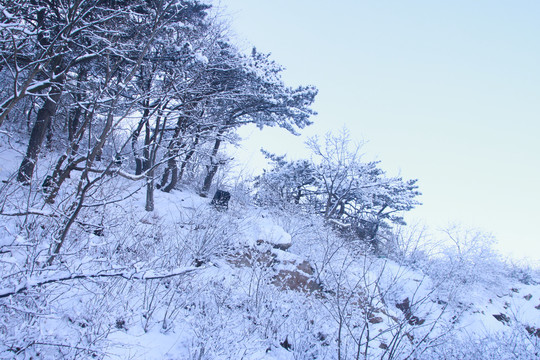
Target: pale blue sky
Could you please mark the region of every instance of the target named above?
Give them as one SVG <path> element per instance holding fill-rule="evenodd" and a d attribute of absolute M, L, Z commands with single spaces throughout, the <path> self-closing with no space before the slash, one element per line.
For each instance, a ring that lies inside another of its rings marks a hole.
<path fill-rule="evenodd" d="M 287 68 L 283 78 L 291 85 L 312 84 L 321 90 L 314 107 L 320 114 L 314 118 L 315 125 L 303 131 L 306 135 L 321 134 L 346 125 L 356 138 L 368 140 L 365 150 L 367 159 L 378 158 L 391 176 L 400 173 L 407 178 L 419 178 L 424 205 L 411 214 L 436 227 L 455 221 L 491 232 L 497 237 L 502 250 L 540 260 L 540 143 L 537 139 L 540 129 L 540 1 L 435 1 L 396 1 L 221 0 L 231 18 L 231 25 L 243 46 L 255 45 L 260 51 L 272 53 L 274 59 Z M 292 157 L 305 156 L 302 144 L 306 137 L 295 138 L 279 131 L 261 132 L 245 129 L 242 133 L 251 135 L 244 148 L 246 153 L 255 151 L 261 146 L 278 153 L 289 152 Z M 244 160 L 250 157 L 244 154 L 238 156 Z M 253 156 L 252 165 L 259 159 Z"/>

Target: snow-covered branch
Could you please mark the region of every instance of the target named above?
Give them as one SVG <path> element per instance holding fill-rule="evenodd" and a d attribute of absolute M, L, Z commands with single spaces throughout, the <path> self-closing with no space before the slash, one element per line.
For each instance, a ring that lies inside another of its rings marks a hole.
<path fill-rule="evenodd" d="M 42 286 L 47 284 L 80 279 L 108 278 L 109 277 L 120 277 L 129 280 L 151 280 L 164 279 L 188 274 L 200 268 L 194 267 L 184 267 L 165 273 L 159 273 L 153 270 L 145 270 L 134 272 L 125 270 L 121 271 L 111 270 L 100 271 L 95 273 L 78 273 L 64 272 L 46 277 L 32 277 L 20 284 L 12 288 L 6 288 L 0 289 L 0 298 L 3 298 L 14 295 L 33 288 Z"/>

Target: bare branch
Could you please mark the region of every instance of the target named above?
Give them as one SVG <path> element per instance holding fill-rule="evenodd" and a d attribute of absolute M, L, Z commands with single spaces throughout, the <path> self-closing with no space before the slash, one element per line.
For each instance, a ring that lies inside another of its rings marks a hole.
<path fill-rule="evenodd" d="M 94 273 L 74 273 L 66 272 L 52 276 L 39 279 L 28 279 L 23 283 L 10 289 L 8 288 L 0 289 L 0 298 L 4 298 L 10 296 L 15 295 L 35 287 L 40 287 L 47 284 L 80 279 L 106 278 L 111 277 L 120 277 L 129 280 L 153 280 L 164 279 L 188 274 L 198 269 L 202 269 L 202 267 L 184 267 L 168 273 L 161 274 L 157 273 L 153 270 L 145 270 L 136 272 L 107 270 Z"/>

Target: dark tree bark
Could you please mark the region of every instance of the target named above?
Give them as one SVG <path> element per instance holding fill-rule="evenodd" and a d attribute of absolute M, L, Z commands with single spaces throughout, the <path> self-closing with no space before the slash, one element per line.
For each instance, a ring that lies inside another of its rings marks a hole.
<path fill-rule="evenodd" d="M 164 172 L 160 186 L 164 192 L 170 192 L 175 188 L 182 175 L 179 175 L 178 164 L 178 160 L 180 149 L 185 148 L 187 144 L 183 143 L 182 138 L 186 133 L 190 125 L 193 121 L 194 112 L 201 99 L 197 98 L 185 104 L 184 113 L 178 117 L 178 120 L 172 137 L 168 145 L 167 153 L 166 155 L 169 159 L 167 166 Z M 199 136 L 198 131 L 200 130 L 198 127 L 196 136 L 197 142 Z M 171 180 L 167 186 L 169 175 Z"/>
<path fill-rule="evenodd" d="M 154 187 L 155 181 L 154 177 L 155 173 L 156 158 L 158 153 L 158 149 L 160 148 L 167 122 L 167 116 L 163 117 L 163 109 L 166 109 L 167 104 L 166 102 L 159 111 L 156 120 L 156 124 L 154 132 L 146 137 L 147 146 L 145 146 L 145 151 L 147 151 L 146 164 L 147 168 L 143 170 L 146 172 L 146 181 L 147 185 L 145 211 L 154 211 Z M 149 135 L 151 130 L 149 125 L 147 125 L 146 131 Z"/>
<path fill-rule="evenodd" d="M 170 158 L 167 162 L 167 167 L 163 175 L 161 186 L 164 192 L 169 192 L 173 190 L 177 184 L 178 182 L 178 170 L 177 161 L 176 157 L 174 158 Z M 163 187 L 167 183 L 169 175 L 170 175 L 171 179 L 169 184 L 167 186 Z"/>
<path fill-rule="evenodd" d="M 205 177 L 201 191 L 201 196 L 207 197 L 209 191 L 212 184 L 213 179 L 217 172 L 219 168 L 220 163 L 217 158 L 218 153 L 222 140 L 222 136 L 225 130 L 226 129 L 221 129 L 217 133 L 213 149 L 210 158 L 210 165 L 207 166 L 207 173 Z"/>
<path fill-rule="evenodd" d="M 135 161 L 135 174 L 138 175 L 142 174 L 143 162 L 142 155 L 140 155 L 137 146 L 138 137 L 139 137 L 141 131 L 144 124 L 144 119 L 141 119 L 137 128 L 132 135 L 131 142 L 132 147 L 132 151 Z"/>
<path fill-rule="evenodd" d="M 145 98 L 140 105 L 144 108 L 142 117 L 137 127 L 133 133 L 131 139 L 132 150 L 136 165 L 135 174 L 139 175 L 148 169 L 148 159 L 149 157 L 148 148 L 150 134 L 149 133 L 149 121 L 150 113 L 157 104 L 151 107 L 149 98 Z M 146 94 L 150 93 L 152 77 L 144 72 L 145 71 L 141 68 L 140 73 L 141 80 L 147 78 L 146 80 L 142 81 L 141 88 Z M 142 155 L 137 147 L 138 143 L 138 139 L 143 128 L 144 125 L 146 131 Z"/>
<path fill-rule="evenodd" d="M 46 203 L 53 204 L 64 181 L 70 177 L 72 172 L 81 162 L 86 161 L 86 156 L 81 156 L 77 157 L 77 153 L 79 149 L 80 142 L 83 138 L 85 132 L 88 125 L 92 120 L 92 115 L 86 112 L 85 113 L 84 120 L 79 127 L 80 118 L 69 120 L 72 126 L 75 122 L 79 128 L 72 128 L 73 133 L 69 135 L 71 139 L 69 148 L 66 151 L 58 160 L 52 175 L 47 176 L 42 186 L 45 193 L 49 193 L 46 199 Z M 80 116 L 83 111 L 75 112 L 75 116 Z M 67 163 L 64 167 L 64 165 L 67 159 Z"/>
<path fill-rule="evenodd" d="M 167 162 L 167 166 L 162 177 L 160 187 L 166 192 L 170 192 L 176 185 L 178 181 L 178 170 L 176 157 L 178 154 L 178 146 L 181 141 L 180 138 L 180 134 L 185 130 L 186 124 L 185 126 L 186 120 L 184 115 L 179 116 L 176 126 L 173 133 L 172 138 L 169 142 L 167 151 L 166 155 L 169 159 Z M 171 183 L 167 184 L 170 175 L 171 177 Z"/>
<path fill-rule="evenodd" d="M 193 155 L 195 154 L 196 148 L 200 140 L 200 134 L 197 134 L 193 143 L 191 149 L 186 155 L 179 170 L 178 181 L 181 181 L 185 172 L 186 167 Z"/>
<path fill-rule="evenodd" d="M 50 125 L 52 119 L 56 113 L 58 103 L 62 93 L 63 81 L 65 77 L 61 76 L 55 84 L 51 88 L 45 102 L 38 112 L 34 126 L 33 126 L 26 154 L 18 170 L 17 181 L 24 184 L 29 184 L 31 180 L 46 133 Z"/>
<path fill-rule="evenodd" d="M 148 172 L 147 181 L 146 199 L 145 204 L 145 210 L 149 212 L 154 210 L 154 171 L 152 170 Z"/>

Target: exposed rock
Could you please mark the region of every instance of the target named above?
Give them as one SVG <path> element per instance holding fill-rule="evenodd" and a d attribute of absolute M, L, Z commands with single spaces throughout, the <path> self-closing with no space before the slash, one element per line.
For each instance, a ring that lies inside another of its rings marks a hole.
<path fill-rule="evenodd" d="M 229 262 L 238 267 L 247 267 L 262 266 L 270 268 L 276 263 L 276 255 L 269 250 L 263 252 L 257 249 L 251 248 L 246 248 L 244 252 L 240 253 L 237 253 L 228 260 Z"/>
<path fill-rule="evenodd" d="M 421 319 L 418 317 L 413 315 L 412 312 L 410 305 L 410 301 L 408 297 L 401 303 L 397 303 L 396 306 L 399 309 L 404 313 L 405 317 L 410 325 L 422 325 L 425 321 L 425 319 Z"/>
<path fill-rule="evenodd" d="M 288 337 L 286 337 L 286 339 L 282 342 L 280 342 L 280 344 L 284 349 L 288 350 L 292 349 L 292 345 L 288 342 Z"/>
<path fill-rule="evenodd" d="M 368 321 L 372 324 L 376 324 L 384 322 L 382 321 L 384 320 L 380 317 L 370 317 Z"/>
<path fill-rule="evenodd" d="M 524 298 L 525 299 L 528 301 L 531 300 L 532 296 L 532 294 L 527 294 L 529 295 L 525 295 Z"/>
<path fill-rule="evenodd" d="M 410 313 L 410 301 L 408 297 L 400 303 L 395 304 L 397 305 L 395 306 L 403 312 L 406 313 Z"/>
<path fill-rule="evenodd" d="M 540 328 L 536 328 L 531 326 L 525 326 L 526 330 L 529 334 L 529 335 L 538 337 L 539 339 L 540 337 Z"/>
<path fill-rule="evenodd" d="M 285 251 L 291 247 L 293 243 L 289 242 L 284 242 L 278 243 L 268 242 L 264 240 L 260 239 L 255 243 L 258 245 L 268 244 L 272 246 L 273 248 Z"/>
<path fill-rule="evenodd" d="M 194 259 L 193 264 L 193 266 L 198 267 L 200 267 L 205 264 L 204 260 L 198 259 Z"/>
<path fill-rule="evenodd" d="M 319 291 L 323 289 L 317 282 L 307 275 L 302 271 L 298 269 L 292 270 L 281 269 L 273 278 L 272 283 L 283 290 L 292 290 L 306 292 L 310 292 Z"/>
<path fill-rule="evenodd" d="M 511 320 L 508 316 L 502 313 L 498 314 L 493 314 L 493 317 L 504 324 L 508 324 Z"/>
<path fill-rule="evenodd" d="M 122 318 L 118 318 L 115 323 L 115 325 L 116 329 L 123 330 L 127 330 L 126 323 L 126 321 Z"/>
<path fill-rule="evenodd" d="M 330 344 L 327 339 L 328 336 L 325 334 L 321 332 L 319 332 L 318 331 L 317 336 L 318 341 L 320 341 L 322 346 L 329 346 Z"/>
<path fill-rule="evenodd" d="M 304 260 L 303 262 L 297 265 L 297 269 L 309 275 L 313 275 L 314 273 L 314 271 L 308 261 Z"/>
<path fill-rule="evenodd" d="M 231 196 L 230 192 L 218 189 L 215 193 L 215 194 L 211 202 L 211 206 L 212 204 L 216 209 L 221 211 L 226 210 L 228 210 L 228 204 L 230 200 Z"/>
<path fill-rule="evenodd" d="M 277 273 L 272 278 L 271 283 L 282 290 L 291 290 L 311 293 L 315 291 L 321 291 L 322 287 L 314 278 L 314 270 L 308 262 L 293 254 L 288 253 L 284 253 L 276 249 L 263 251 L 262 249 L 247 247 L 243 252 L 239 252 L 229 258 L 229 262 L 238 267 L 260 267 L 276 269 Z"/>

